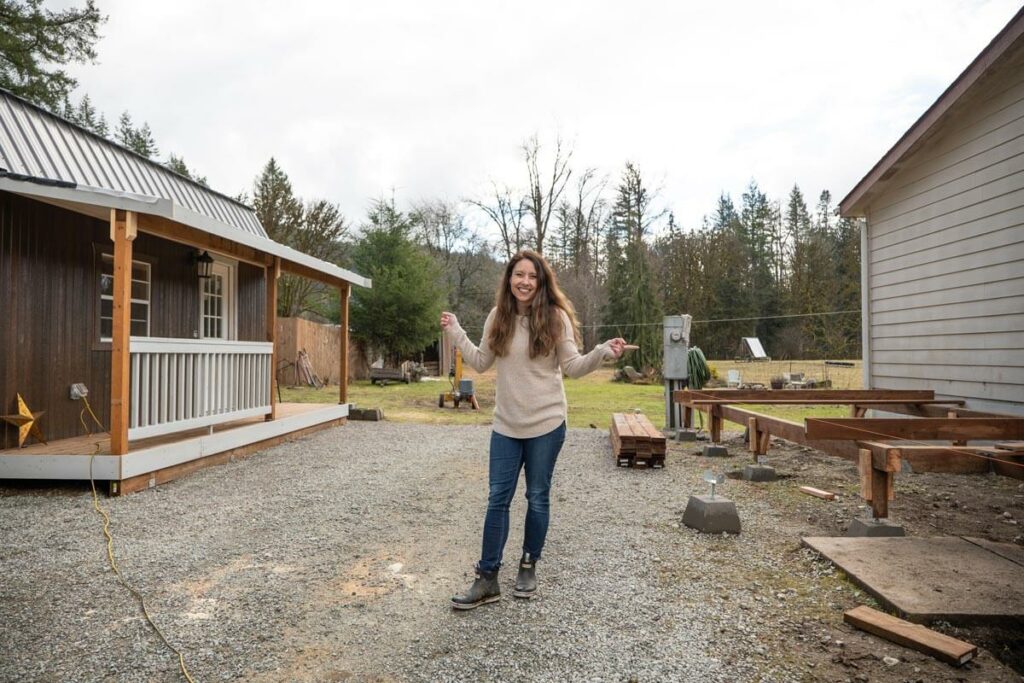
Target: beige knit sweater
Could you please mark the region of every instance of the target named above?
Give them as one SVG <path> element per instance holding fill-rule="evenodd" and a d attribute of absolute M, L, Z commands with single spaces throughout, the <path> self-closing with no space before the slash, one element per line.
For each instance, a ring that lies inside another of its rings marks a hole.
<path fill-rule="evenodd" d="M 492 309 L 486 319 L 480 346 L 475 346 L 457 322 L 446 329 L 446 336 L 462 353 L 463 361 L 478 372 L 486 371 L 492 364 L 496 364 L 497 379 L 493 429 L 500 434 L 515 438 L 531 438 L 551 432 L 566 419 L 567 405 L 562 378 L 563 373 L 572 378 L 581 377 L 596 369 L 604 359 L 615 357 L 607 343 L 602 343 L 585 355 L 580 354 L 575 343 L 568 315 L 560 309 L 564 331 L 555 348 L 555 352 L 542 357 L 529 358 L 529 322 L 527 316 L 518 316 L 516 329 L 505 356 L 497 357 L 487 342 L 497 309 Z"/>

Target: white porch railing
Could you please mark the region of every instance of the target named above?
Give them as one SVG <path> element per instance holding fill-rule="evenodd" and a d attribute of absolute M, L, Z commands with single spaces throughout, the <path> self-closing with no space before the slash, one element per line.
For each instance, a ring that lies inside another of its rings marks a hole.
<path fill-rule="evenodd" d="M 192 429 L 270 413 L 273 343 L 133 337 L 130 341 L 130 374 L 131 378 L 129 439 L 137 439 Z"/>

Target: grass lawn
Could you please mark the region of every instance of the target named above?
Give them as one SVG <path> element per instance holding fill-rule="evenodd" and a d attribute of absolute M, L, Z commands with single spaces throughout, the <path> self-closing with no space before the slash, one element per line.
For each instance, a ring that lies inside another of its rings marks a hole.
<path fill-rule="evenodd" d="M 493 370 L 481 374 L 467 371 L 464 378 L 473 380 L 481 409 L 476 412 L 463 403 L 457 410 L 448 401 L 445 408 L 438 408 L 438 395 L 451 389 L 448 380 L 378 386 L 372 385 L 367 381 L 357 381 L 349 386 L 349 401 L 363 408 L 381 408 L 387 420 L 433 424 L 485 425 L 491 423 L 494 401 L 495 376 Z M 608 428 L 612 413 L 640 410 L 660 429 L 664 426 L 664 390 L 662 385 L 636 385 L 611 381 L 613 370 L 605 367 L 581 379 L 565 379 L 565 386 L 568 403 L 568 426 Z M 751 410 L 799 422 L 805 417 L 835 417 L 849 415 L 846 406 L 749 406 Z M 306 387 L 281 387 L 282 400 L 286 402 L 311 402 L 334 403 L 338 397 L 337 386 L 318 390 Z"/>

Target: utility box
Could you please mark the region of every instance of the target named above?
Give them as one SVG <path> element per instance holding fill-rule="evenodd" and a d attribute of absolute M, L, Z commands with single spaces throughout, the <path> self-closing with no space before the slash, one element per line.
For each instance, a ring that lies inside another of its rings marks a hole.
<path fill-rule="evenodd" d="M 664 316 L 663 325 L 663 366 L 665 409 L 665 429 L 674 433 L 682 427 L 682 407 L 673 402 L 673 392 L 686 388 L 688 379 L 688 355 L 692 317 L 688 315 Z"/>
<path fill-rule="evenodd" d="M 688 378 L 688 349 L 692 316 L 687 315 L 664 316 L 663 327 L 664 348 L 663 355 L 663 376 L 665 380 L 684 380 Z"/>

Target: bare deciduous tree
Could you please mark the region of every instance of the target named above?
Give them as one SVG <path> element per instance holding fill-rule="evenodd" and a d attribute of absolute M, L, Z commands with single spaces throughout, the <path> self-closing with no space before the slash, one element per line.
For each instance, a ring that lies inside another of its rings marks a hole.
<path fill-rule="evenodd" d="M 470 199 L 466 201 L 481 210 L 488 216 L 498 229 L 505 253 L 505 258 L 509 259 L 526 244 L 526 237 L 523 229 L 524 203 L 522 199 L 517 199 L 512 189 L 507 186 L 500 187 L 492 181 L 493 195 L 493 202 Z"/>
<path fill-rule="evenodd" d="M 572 174 L 570 163 L 574 150 L 566 146 L 561 137 L 556 137 L 549 182 L 545 183 L 543 176 L 539 136 L 535 134 L 523 143 L 522 149 L 528 172 L 528 193 L 525 199 L 526 209 L 534 219 L 534 246 L 539 253 L 543 253 L 544 243 L 551 216 L 558 204 Z"/>

